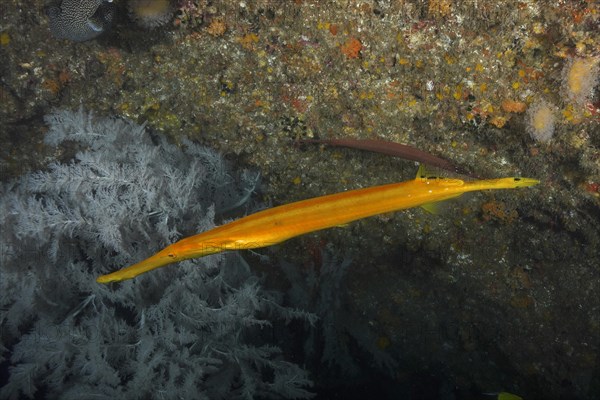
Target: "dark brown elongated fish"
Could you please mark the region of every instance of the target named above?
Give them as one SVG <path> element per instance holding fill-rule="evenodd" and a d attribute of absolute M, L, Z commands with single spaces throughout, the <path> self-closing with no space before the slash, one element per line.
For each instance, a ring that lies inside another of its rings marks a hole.
<path fill-rule="evenodd" d="M 383 154 L 390 155 L 417 162 L 452 172 L 477 178 L 470 173 L 444 159 L 411 146 L 390 141 L 371 139 L 307 139 L 298 141 L 301 143 L 315 143 L 364 150 Z"/>

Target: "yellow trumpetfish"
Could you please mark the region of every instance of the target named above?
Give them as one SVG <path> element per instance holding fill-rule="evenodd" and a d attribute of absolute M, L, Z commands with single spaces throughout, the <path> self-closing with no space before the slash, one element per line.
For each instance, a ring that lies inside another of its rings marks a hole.
<path fill-rule="evenodd" d="M 360 219 L 384 213 L 420 206 L 425 207 L 430 204 L 459 196 L 467 192 L 482 190 L 509 189 L 536 185 L 540 182 L 536 179 L 515 177 L 485 180 L 465 181 L 458 179 L 429 176 L 421 166 L 415 180 L 348 191 L 287 204 L 258 212 L 200 234 L 183 239 L 169 246 L 152 256 L 134 265 L 97 278 L 97 282 L 106 283 L 131 279 L 141 274 L 166 265 L 188 259 L 201 257 L 229 250 L 251 249 L 269 246 L 303 234 L 345 224 Z"/>

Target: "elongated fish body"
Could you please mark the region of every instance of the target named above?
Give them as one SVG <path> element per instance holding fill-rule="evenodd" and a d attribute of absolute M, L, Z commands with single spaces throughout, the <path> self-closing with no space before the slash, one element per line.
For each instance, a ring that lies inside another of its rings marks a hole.
<path fill-rule="evenodd" d="M 176 262 L 192 258 L 196 258 L 229 250 L 252 249 L 273 245 L 303 234 L 341 225 L 364 218 L 384 213 L 422 206 L 460 196 L 464 193 L 482 190 L 511 189 L 536 185 L 539 181 L 528 178 L 506 178 L 468 182 L 459 179 L 437 178 L 420 173 L 418 177 L 410 181 L 348 191 L 287 204 L 258 212 L 200 234 L 183 239 L 167 247 L 148 259 L 118 271 L 98 277 L 97 282 L 106 283 L 130 279 L 145 272 Z"/>

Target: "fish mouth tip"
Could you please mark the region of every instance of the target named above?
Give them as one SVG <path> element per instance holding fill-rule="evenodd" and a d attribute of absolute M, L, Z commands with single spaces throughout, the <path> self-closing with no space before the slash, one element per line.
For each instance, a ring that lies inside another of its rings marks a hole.
<path fill-rule="evenodd" d="M 529 178 L 521 178 L 521 186 L 526 187 L 538 185 L 540 182 L 540 180 Z"/>
<path fill-rule="evenodd" d="M 531 178 L 515 177 L 517 178 L 513 178 L 513 180 L 516 184 L 516 187 L 527 187 L 536 185 L 540 183 L 540 181 L 536 179 Z"/>

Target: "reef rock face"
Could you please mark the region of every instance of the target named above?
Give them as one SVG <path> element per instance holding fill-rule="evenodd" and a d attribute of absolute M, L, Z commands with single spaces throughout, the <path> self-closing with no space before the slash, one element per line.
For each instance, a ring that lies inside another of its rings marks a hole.
<path fill-rule="evenodd" d="M 50 29 L 54 37 L 61 39 L 67 39 L 79 42 L 90 40 L 96 37 L 109 29 L 113 19 L 115 11 L 115 6 L 111 0 L 64 0 L 53 2 L 46 7 L 46 13 L 49 18 Z"/>

